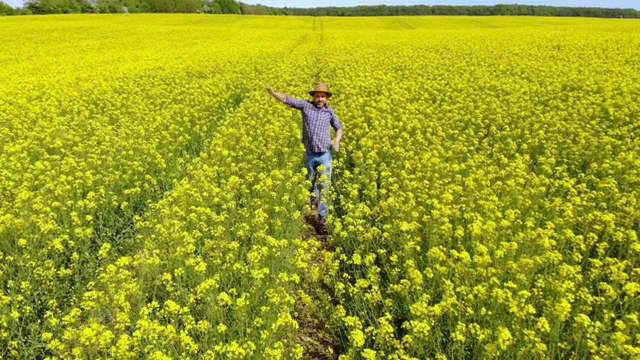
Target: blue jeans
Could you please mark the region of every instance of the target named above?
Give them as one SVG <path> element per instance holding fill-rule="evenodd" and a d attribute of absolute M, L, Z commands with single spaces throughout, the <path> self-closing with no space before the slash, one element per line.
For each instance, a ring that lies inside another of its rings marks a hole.
<path fill-rule="evenodd" d="M 310 190 L 314 195 L 318 202 L 318 212 L 321 219 L 326 219 L 328 211 L 328 201 L 326 195 L 331 177 L 332 165 L 332 154 L 330 150 L 326 152 L 317 153 L 311 152 L 305 152 L 304 157 L 305 165 L 308 171 L 308 178 L 312 184 Z M 317 169 L 320 165 L 324 165 L 324 170 L 320 171 Z M 315 178 L 317 175 L 317 181 Z"/>

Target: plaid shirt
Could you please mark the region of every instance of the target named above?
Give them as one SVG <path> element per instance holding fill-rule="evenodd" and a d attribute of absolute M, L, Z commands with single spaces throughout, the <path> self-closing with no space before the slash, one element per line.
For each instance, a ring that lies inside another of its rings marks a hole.
<path fill-rule="evenodd" d="M 317 108 L 315 104 L 310 100 L 296 99 L 287 95 L 286 104 L 293 108 L 300 110 L 302 114 L 302 141 L 307 152 L 313 152 L 317 153 L 330 151 L 331 147 L 331 140 L 330 127 L 334 127 L 334 131 L 343 128 L 333 109 L 325 105 L 321 108 Z"/>

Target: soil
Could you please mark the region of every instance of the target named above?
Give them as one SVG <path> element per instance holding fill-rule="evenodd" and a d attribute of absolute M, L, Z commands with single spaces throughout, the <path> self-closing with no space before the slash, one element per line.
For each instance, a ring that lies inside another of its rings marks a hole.
<path fill-rule="evenodd" d="M 312 299 L 313 306 L 306 305 L 302 301 L 298 301 L 296 310 L 298 314 L 297 320 L 300 326 L 297 335 L 300 343 L 304 348 L 304 354 L 302 359 L 309 360 L 313 359 L 326 360 L 330 360 L 337 359 L 340 352 L 338 348 L 334 343 L 334 339 L 330 332 L 326 322 L 325 314 L 323 314 L 323 303 L 328 298 L 327 289 L 321 284 L 303 283 L 302 288 Z M 312 213 L 305 217 L 307 225 L 304 235 L 305 239 L 309 240 L 314 239 L 319 241 L 320 245 L 314 249 L 314 253 L 311 262 L 311 266 L 320 266 L 322 261 L 322 251 L 331 251 L 327 235 L 317 235 L 318 226 L 317 215 Z"/>

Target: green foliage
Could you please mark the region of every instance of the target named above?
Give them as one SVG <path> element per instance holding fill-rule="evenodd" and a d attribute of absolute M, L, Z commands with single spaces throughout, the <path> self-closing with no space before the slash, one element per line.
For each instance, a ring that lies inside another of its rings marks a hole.
<path fill-rule="evenodd" d="M 487 16 L 500 15 L 525 16 L 551 16 L 574 17 L 621 18 L 640 18 L 640 11 L 632 9 L 600 8 L 559 7 L 545 6 L 537 6 L 513 4 L 500 4 L 493 6 L 447 6 L 439 5 L 429 6 L 425 5 L 403 6 L 390 6 L 386 5 L 342 7 L 294 8 L 274 8 L 266 7 L 266 13 L 282 15 L 336 16 L 391 16 L 414 15 L 483 15 Z M 248 9 L 247 14 L 258 14 L 253 11 L 256 6 L 241 4 L 241 9 Z"/>
<path fill-rule="evenodd" d="M 201 7 L 197 0 L 141 0 L 148 6 L 149 12 L 160 13 L 194 13 Z"/>
<path fill-rule="evenodd" d="M 95 9 L 97 13 L 120 13 L 124 12 L 124 9 L 117 0 L 102 0 L 97 2 Z"/>
<path fill-rule="evenodd" d="M 79 13 L 83 12 L 87 5 L 92 6 L 91 4 L 83 0 L 75 1 L 77 0 L 33 0 L 28 2 L 26 7 L 32 14 L 56 14 Z"/>
<path fill-rule="evenodd" d="M 567 7 L 537 6 L 514 4 L 499 4 L 492 6 L 477 5 L 473 6 L 454 6 L 432 5 L 396 6 L 386 5 L 343 7 L 291 8 L 276 8 L 259 4 L 253 5 L 231 0 L 98 0 L 95 5 L 87 0 L 30 0 L 26 8 L 19 11 L 0 1 L 0 15 L 70 13 L 120 13 L 124 12 L 135 13 L 197 13 L 264 15 L 297 15 L 320 16 L 395 16 L 418 15 L 459 15 L 492 16 L 500 15 L 525 16 L 593 17 L 600 18 L 640 18 L 640 11 L 632 9 L 606 8 L 589 8 Z"/>
<path fill-rule="evenodd" d="M 212 12 L 216 14 L 236 14 L 240 13 L 240 5 L 234 0 L 215 0 L 212 8 Z"/>
<path fill-rule="evenodd" d="M 239 6 L 240 7 L 240 11 L 242 14 L 255 15 L 268 15 L 273 14 L 270 9 L 266 6 L 259 4 L 255 5 L 251 5 L 243 3 L 240 3 Z"/>
<path fill-rule="evenodd" d="M 81 5 L 81 12 L 84 13 L 96 13 L 96 9 L 95 8 L 91 3 L 87 2 L 83 2 Z"/>
<path fill-rule="evenodd" d="M 10 6 L 1 1 L 0 2 L 0 15 L 13 15 L 14 13 L 14 9 Z"/>
<path fill-rule="evenodd" d="M 200 0 L 98 0 L 95 4 L 86 0 L 30 0 L 25 10 L 33 14 L 79 13 L 193 13 L 199 12 L 212 13 L 240 13 L 240 7 L 238 3 L 233 0 L 223 0 L 219 2 L 212 2 L 208 3 Z M 0 6 L 0 14 L 12 15 L 16 12 L 7 5 Z M 206 12 L 204 8 L 210 9 Z"/>

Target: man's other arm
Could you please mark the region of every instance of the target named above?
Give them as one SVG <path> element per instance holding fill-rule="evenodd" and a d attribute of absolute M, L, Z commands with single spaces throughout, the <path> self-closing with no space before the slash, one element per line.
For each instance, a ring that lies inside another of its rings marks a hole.
<path fill-rule="evenodd" d="M 340 128 L 335 131 L 335 139 L 332 143 L 332 147 L 334 151 L 339 152 L 340 145 L 340 141 L 342 137 L 343 133 L 343 128 Z"/>

